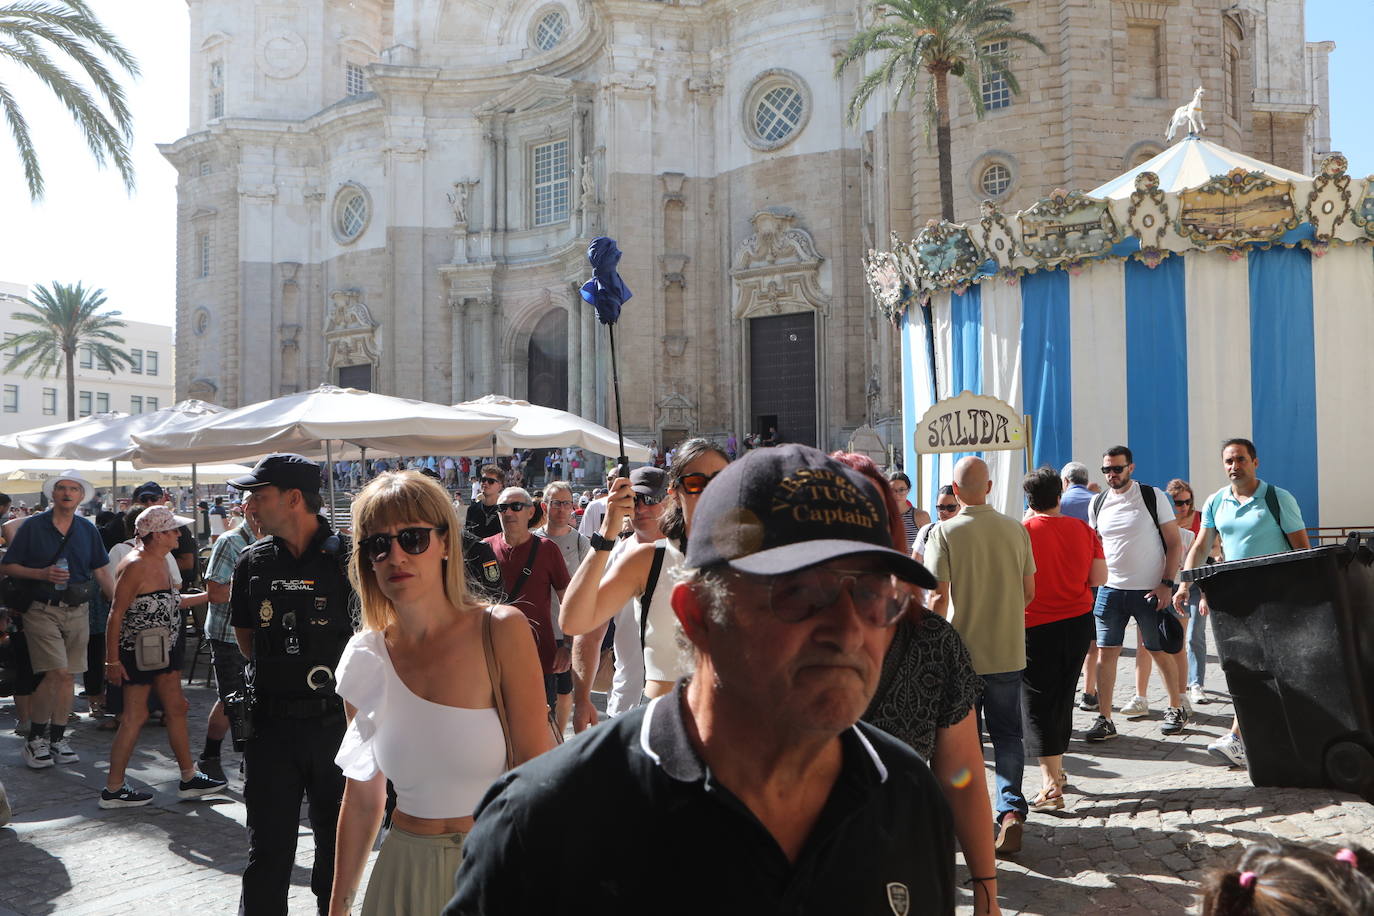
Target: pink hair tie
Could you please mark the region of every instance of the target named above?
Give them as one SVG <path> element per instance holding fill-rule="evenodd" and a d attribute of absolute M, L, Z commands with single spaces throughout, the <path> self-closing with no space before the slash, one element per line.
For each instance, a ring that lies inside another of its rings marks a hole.
<path fill-rule="evenodd" d="M 1343 848 L 1335 855 L 1335 859 L 1345 863 L 1353 867 L 1357 867 L 1358 863 L 1357 856 L 1351 849 Z"/>
<path fill-rule="evenodd" d="M 1257 875 L 1251 871 L 1244 871 L 1239 877 L 1239 883 L 1242 888 L 1249 889 L 1253 886 Z"/>

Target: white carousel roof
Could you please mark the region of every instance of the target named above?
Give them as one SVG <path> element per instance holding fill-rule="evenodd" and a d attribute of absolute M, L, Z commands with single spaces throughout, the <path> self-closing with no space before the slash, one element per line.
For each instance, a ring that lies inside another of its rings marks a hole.
<path fill-rule="evenodd" d="M 1135 191 L 1135 177 L 1142 172 L 1151 171 L 1159 175 L 1159 189 L 1166 192 L 1176 192 L 1201 186 L 1214 176 L 1224 175 L 1237 167 L 1249 172 L 1258 171 L 1275 180 L 1299 182 L 1309 180 L 1309 176 L 1299 174 L 1234 151 L 1191 134 L 1151 159 L 1087 193 L 1093 198 L 1126 199 Z"/>

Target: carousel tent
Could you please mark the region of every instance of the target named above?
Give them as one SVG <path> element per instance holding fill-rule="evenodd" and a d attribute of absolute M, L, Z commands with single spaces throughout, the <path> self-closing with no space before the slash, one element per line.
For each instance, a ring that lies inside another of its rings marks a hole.
<path fill-rule="evenodd" d="M 1161 487 L 1173 477 L 1190 480 L 1199 501 L 1225 484 L 1219 449 L 1225 438 L 1246 437 L 1257 443 L 1260 476 L 1294 492 L 1309 527 L 1374 525 L 1374 488 L 1350 486 L 1350 460 L 1374 450 L 1374 422 L 1358 391 L 1368 386 L 1364 367 L 1374 342 L 1374 179 L 1351 178 L 1339 154 L 1326 158 L 1318 175 L 1309 179 L 1190 136 L 1143 165 L 1086 194 L 1060 190 L 1010 218 L 985 203 L 980 219 L 966 224 L 935 223 L 892 251 L 870 253 L 866 271 L 875 295 L 899 324 L 903 347 L 904 455 L 909 474 L 918 466 L 913 430 L 938 389 L 941 399 L 964 390 L 1000 398 L 1031 419 L 1032 464 L 1059 467 L 1073 458 L 1087 464 L 1094 481 L 1104 449 L 1122 443 L 1134 451 L 1137 478 Z M 996 479 L 992 503 L 1019 518 L 1022 452 L 986 454 Z M 921 456 L 925 506 L 938 483 L 948 481 L 955 455 Z M 933 359 L 927 344 L 922 303 L 928 303 L 935 340 Z"/>

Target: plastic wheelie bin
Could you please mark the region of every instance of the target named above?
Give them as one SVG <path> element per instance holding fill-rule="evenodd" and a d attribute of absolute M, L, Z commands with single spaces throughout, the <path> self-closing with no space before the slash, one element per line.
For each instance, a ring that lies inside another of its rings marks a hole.
<path fill-rule="evenodd" d="M 1345 544 L 1222 563 L 1183 572 L 1182 578 L 1201 587 L 1211 610 L 1215 640 L 1245 742 L 1250 779 L 1257 786 L 1338 788 L 1374 800 L 1374 553 L 1368 533 L 1352 536 Z"/>

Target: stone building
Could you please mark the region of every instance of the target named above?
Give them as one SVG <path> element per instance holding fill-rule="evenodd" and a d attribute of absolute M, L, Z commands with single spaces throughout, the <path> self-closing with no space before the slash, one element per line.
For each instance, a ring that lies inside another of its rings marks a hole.
<path fill-rule="evenodd" d="M 916 117 L 877 98 L 855 129 L 844 124 L 843 107 L 860 74 L 832 75 L 835 57 L 867 14 L 860 0 L 190 0 L 192 93 L 188 135 L 161 149 L 179 171 L 177 393 L 234 406 L 330 382 L 443 403 L 498 392 L 610 420 L 610 341 L 577 294 L 591 237 L 611 234 L 625 252 L 620 271 L 634 293 L 615 332 L 627 433 L 668 443 L 688 434 L 726 435 L 777 426 L 783 438 L 838 448 L 855 427 L 898 411 L 896 341 L 867 294 L 860 263 L 867 249 L 936 215 L 934 165 Z M 1229 108 L 1214 120 L 1223 143 L 1303 170 L 1324 144 L 1324 49 L 1302 43 L 1302 0 L 1252 0 L 1028 0 L 1016 4 L 1020 25 L 1043 36 L 1049 53 L 1021 55 L 1022 96 L 1007 99 L 995 80 L 982 86 L 990 115 L 976 124 L 963 105 L 955 118 L 956 191 L 961 214 L 989 193 L 1012 209 L 1059 185 L 1089 188 L 1160 145 L 1167 114 L 1200 82 Z"/>

